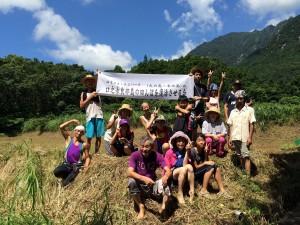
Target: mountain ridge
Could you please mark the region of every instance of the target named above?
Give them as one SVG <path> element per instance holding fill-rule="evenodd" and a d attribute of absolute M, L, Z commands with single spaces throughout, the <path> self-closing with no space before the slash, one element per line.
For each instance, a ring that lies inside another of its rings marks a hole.
<path fill-rule="evenodd" d="M 222 36 L 216 38 L 209 42 L 204 42 L 188 53 L 192 55 L 198 55 L 218 58 L 222 61 L 230 65 L 238 65 L 254 52 L 260 49 L 267 47 L 274 37 L 282 30 L 284 26 L 294 19 L 292 16 L 290 19 L 281 22 L 275 26 L 271 25 L 268 26 L 261 31 L 255 30 L 251 32 L 232 32 Z"/>

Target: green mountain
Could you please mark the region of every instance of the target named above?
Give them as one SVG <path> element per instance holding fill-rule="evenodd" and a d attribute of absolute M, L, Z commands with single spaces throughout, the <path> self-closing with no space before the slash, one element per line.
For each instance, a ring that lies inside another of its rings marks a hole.
<path fill-rule="evenodd" d="M 288 21 L 284 21 L 275 26 L 270 25 L 261 31 L 255 30 L 251 32 L 233 32 L 223 36 L 221 36 L 209 42 L 205 42 L 198 46 L 188 54 L 194 55 L 198 55 L 210 57 L 215 57 L 230 65 L 237 65 L 251 54 L 259 49 L 266 47 L 270 42 L 275 35 L 282 29 L 287 22 Z"/>
<path fill-rule="evenodd" d="M 299 16 L 283 21 L 276 26 L 267 26 L 264 30 L 260 31 L 237 33 L 231 33 L 217 38 L 210 42 L 201 44 L 188 54 L 193 55 L 215 57 L 226 63 L 239 67 L 248 71 L 247 77 L 242 78 L 248 83 L 247 89 L 251 94 L 253 98 L 259 101 L 279 101 L 282 96 L 292 97 L 296 96 L 300 97 L 300 14 Z"/>

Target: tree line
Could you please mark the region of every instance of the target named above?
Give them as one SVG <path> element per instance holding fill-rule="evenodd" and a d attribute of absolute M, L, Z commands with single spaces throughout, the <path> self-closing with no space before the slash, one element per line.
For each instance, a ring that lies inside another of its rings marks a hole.
<path fill-rule="evenodd" d="M 37 59 L 29 59 L 14 55 L 10 55 L 0 59 L 0 74 L 1 80 L 0 105 L 1 109 L 0 114 L 0 133 L 6 133 L 20 129 L 25 120 L 36 117 L 44 117 L 50 115 L 58 116 L 81 112 L 79 105 L 79 97 L 84 88 L 80 81 L 87 73 L 93 74 L 95 72 L 86 70 L 85 68 L 76 64 L 70 65 L 61 63 L 55 64 L 51 62 L 40 61 Z M 222 71 L 226 72 L 227 76 L 222 96 L 231 89 L 231 83 L 236 79 L 240 79 L 251 98 L 255 101 L 278 101 L 282 100 L 285 104 L 290 102 L 299 104 L 299 99 L 300 93 L 291 92 L 290 88 L 281 84 L 278 87 L 274 84 L 271 89 L 266 90 L 263 84 L 244 68 L 238 68 L 229 66 L 215 58 L 188 55 L 174 60 L 160 60 L 148 59 L 146 55 L 143 61 L 132 67 L 128 73 L 163 74 L 188 74 L 190 70 L 193 66 L 198 65 L 206 71 L 215 70 L 212 81 L 219 84 Z M 118 108 L 124 99 L 120 98 L 102 97 L 104 111 L 107 109 Z M 174 104 L 169 101 L 159 100 L 155 102 L 160 105 L 161 112 L 172 112 Z M 129 99 L 130 103 L 135 107 L 139 107 L 141 100 Z M 113 70 L 109 70 L 109 72 L 125 72 L 118 64 Z M 205 77 L 203 82 L 206 82 L 207 77 Z"/>

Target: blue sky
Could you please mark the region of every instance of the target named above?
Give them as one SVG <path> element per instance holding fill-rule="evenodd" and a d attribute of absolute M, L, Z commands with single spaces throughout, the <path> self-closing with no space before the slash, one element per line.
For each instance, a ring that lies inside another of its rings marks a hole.
<path fill-rule="evenodd" d="M 162 59 L 173 59 L 183 56 L 200 44 L 231 32 L 248 32 L 255 29 L 260 30 L 271 24 L 275 25 L 281 21 L 300 14 L 300 0 L 61 0 L 0 0 L 0 25 L 1 29 L 0 42 L 0 57 L 2 58 L 10 54 L 57 63 L 78 64 L 90 70 L 101 69 L 99 70 L 112 69 L 117 65 L 127 70 L 143 60 L 145 53 L 149 58 Z"/>

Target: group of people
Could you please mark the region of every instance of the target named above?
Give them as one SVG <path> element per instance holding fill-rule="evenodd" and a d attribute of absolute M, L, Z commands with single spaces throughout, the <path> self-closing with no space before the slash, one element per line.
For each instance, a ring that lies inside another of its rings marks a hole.
<path fill-rule="evenodd" d="M 80 107 L 86 110 L 86 128 L 77 120 L 70 120 L 60 125 L 60 129 L 65 141 L 66 150 L 64 163 L 54 170 L 55 176 L 62 178 L 62 185 L 65 186 L 75 179 L 79 171 L 89 166 L 91 159 L 90 151 L 92 138 L 96 135 L 95 154 L 99 152 L 102 137 L 104 135 L 105 149 L 108 156 L 130 156 L 128 167 L 129 182 L 128 186 L 130 194 L 139 208 L 138 218 L 143 218 L 145 214 L 145 208 L 142 196 L 162 198 L 161 212 L 165 213 L 167 204 L 172 193 L 171 186 L 176 185 L 178 189 L 177 197 L 179 204 L 185 204 L 184 193 L 184 187 L 186 183 L 189 188 L 188 194 L 190 203 L 194 202 L 195 181 L 199 181 L 202 185 L 199 195 L 210 200 L 211 195 L 208 189 L 209 178 L 214 177 L 220 190 L 218 195 L 228 199 L 234 199 L 224 188 L 220 169 L 216 163 L 209 159 L 209 155 L 213 154 L 215 149 L 216 156 L 225 157 L 224 145 L 228 142 L 228 146 L 233 149 L 240 158 L 242 165 L 249 174 L 251 170 L 250 151 L 254 129 L 255 118 L 251 100 L 247 96 L 237 79 L 232 85 L 232 90 L 226 94 L 223 100 L 224 104 L 225 124 L 222 120 L 220 109 L 220 96 L 226 74 L 222 72 L 221 77 L 220 89 L 215 83 L 211 83 L 213 71 L 209 71 L 207 86 L 201 82 L 205 74 L 199 67 L 195 65 L 189 75 L 194 77 L 194 98 L 188 98 L 183 95 L 179 96 L 175 110 L 177 115 L 172 128 L 166 124 L 166 120 L 163 115 L 159 114 L 159 109 L 155 107 L 152 113 L 148 102 L 143 102 L 141 106 L 143 113 L 139 119 L 145 130 L 145 134 L 139 141 L 139 149 L 134 143 L 134 132 L 131 128 L 131 123 L 130 119 L 133 114 L 133 110 L 129 104 L 123 104 L 115 114 L 111 115 L 105 130 L 100 96 L 96 92 L 96 77 L 88 75 L 80 81 L 88 88 L 80 95 Z M 66 127 L 72 123 L 76 123 L 73 138 L 68 134 Z M 162 168 L 162 175 L 159 180 L 156 173 L 157 168 Z M 87 143 L 83 142 L 81 137 L 86 133 Z M 197 132 L 200 125 L 201 132 Z M 225 123 L 229 126 L 226 129 Z"/>

